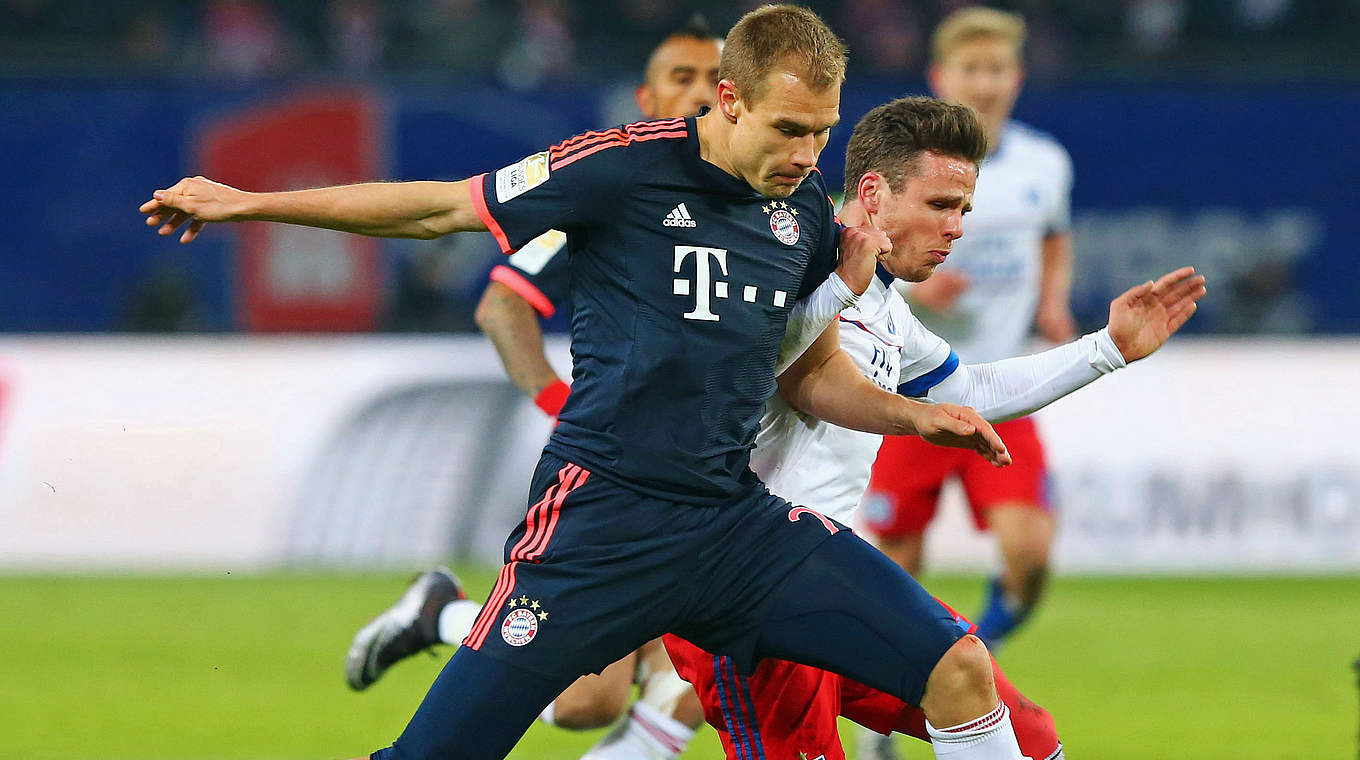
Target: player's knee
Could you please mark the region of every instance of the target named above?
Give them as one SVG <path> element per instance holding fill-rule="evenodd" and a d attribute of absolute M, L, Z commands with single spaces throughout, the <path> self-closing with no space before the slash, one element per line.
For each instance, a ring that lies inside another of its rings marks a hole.
<path fill-rule="evenodd" d="M 991 657 L 984 643 L 977 637 L 970 634 L 959 639 L 941 658 L 930 674 L 927 685 L 927 693 L 942 698 L 951 698 L 968 695 L 973 696 L 988 696 L 996 693 Z"/>
<path fill-rule="evenodd" d="M 572 730 L 589 730 L 609 726 L 621 716 L 627 706 L 627 691 L 616 694 L 610 690 L 594 689 L 567 689 L 555 701 L 553 707 L 553 725 Z"/>

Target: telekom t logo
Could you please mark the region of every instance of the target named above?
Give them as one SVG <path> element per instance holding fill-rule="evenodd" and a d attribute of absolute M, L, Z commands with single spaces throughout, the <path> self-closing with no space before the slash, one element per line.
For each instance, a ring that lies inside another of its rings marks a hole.
<path fill-rule="evenodd" d="M 674 249 L 674 273 L 679 274 L 683 264 L 690 254 L 694 254 L 695 266 L 695 276 L 693 280 L 677 277 L 673 281 L 673 294 L 679 296 L 694 295 L 695 301 L 693 310 L 683 314 L 684 318 L 702 321 L 719 321 L 720 317 L 711 310 L 712 299 L 727 299 L 729 295 L 729 281 L 714 278 L 711 261 L 716 261 L 719 276 L 729 275 L 727 264 L 727 250 L 706 247 L 677 245 Z M 740 287 L 742 302 L 755 303 L 761 296 L 761 290 L 755 285 L 747 284 Z M 776 289 L 771 292 L 767 291 L 769 302 L 780 308 L 785 307 L 789 293 Z"/>
<path fill-rule="evenodd" d="M 678 278 L 673 279 L 673 294 L 682 296 L 691 294 L 691 285 L 694 285 L 695 305 L 693 310 L 684 314 L 684 318 L 705 321 L 719 321 L 719 316 L 710 310 L 711 297 L 727 298 L 728 283 L 724 281 L 713 282 L 710 266 L 710 256 L 716 261 L 720 272 L 723 276 L 727 276 L 727 250 L 703 247 L 675 245 L 674 272 L 678 274 L 685 259 L 691 254 L 695 255 L 695 280 Z"/>

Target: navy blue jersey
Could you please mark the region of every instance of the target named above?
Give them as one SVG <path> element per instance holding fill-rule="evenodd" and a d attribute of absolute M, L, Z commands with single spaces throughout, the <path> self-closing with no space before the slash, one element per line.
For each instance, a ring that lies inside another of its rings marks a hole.
<path fill-rule="evenodd" d="M 509 256 L 506 263 L 494 266 L 489 278 L 510 288 L 532 305 L 543 319 L 551 318 L 560 308 L 570 311 L 568 289 L 567 256 L 565 252 L 566 236 L 561 231 L 551 230 L 531 241 Z"/>
<path fill-rule="evenodd" d="M 824 183 L 816 171 L 786 200 L 772 200 L 702 159 L 693 117 L 635 124 L 580 135 L 498 171 L 472 178 L 472 196 L 480 216 L 507 253 L 552 228 L 567 236 L 573 370 L 572 391 L 546 449 L 635 490 L 692 503 L 721 503 L 754 481 L 747 464 L 765 402 L 775 391 L 774 366 L 790 309 L 798 298 L 815 288 L 835 266 L 837 230 Z"/>

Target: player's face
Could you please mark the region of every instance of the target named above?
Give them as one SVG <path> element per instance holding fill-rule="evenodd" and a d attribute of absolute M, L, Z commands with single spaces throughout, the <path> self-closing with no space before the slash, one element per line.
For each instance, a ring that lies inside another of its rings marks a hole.
<path fill-rule="evenodd" d="M 990 137 L 995 135 L 1009 118 L 1023 82 L 1023 74 L 1018 51 L 1011 42 L 1001 39 L 980 38 L 961 43 L 930 71 L 930 84 L 936 95 L 942 99 L 972 107 L 978 112 Z"/>
<path fill-rule="evenodd" d="M 964 159 L 927 152 L 915 159 L 916 164 L 900 192 L 894 193 L 885 180 L 878 183 L 873 192 L 875 199 L 864 204 L 873 224 L 883 231 L 893 243 L 893 249 L 880 263 L 897 278 L 912 282 L 919 282 L 929 278 L 937 266 L 947 260 L 953 241 L 963 235 L 962 218 L 970 209 L 977 178 L 977 165 Z"/>
<path fill-rule="evenodd" d="M 714 105 L 717 90 L 720 49 L 718 40 L 702 40 L 684 37 L 678 37 L 669 40 L 656 50 L 648 66 L 647 80 L 635 93 L 639 107 L 645 117 L 651 119 L 665 119 L 697 114 L 702 107 Z"/>
<path fill-rule="evenodd" d="M 806 85 L 800 75 L 777 71 L 767 75 L 765 92 L 754 105 L 746 103 L 725 79 L 720 87 L 719 98 L 725 111 L 729 108 L 734 122 L 729 145 L 729 156 L 734 170 L 758 192 L 766 197 L 783 198 L 790 197 L 816 165 L 820 153 L 828 141 L 830 129 L 839 121 L 839 84 L 818 93 Z"/>

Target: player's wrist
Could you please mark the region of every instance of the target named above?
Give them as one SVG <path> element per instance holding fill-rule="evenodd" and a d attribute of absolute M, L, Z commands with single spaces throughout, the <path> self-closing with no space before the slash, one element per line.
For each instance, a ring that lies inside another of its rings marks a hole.
<path fill-rule="evenodd" d="M 862 293 L 856 293 L 845 281 L 837 271 L 833 271 L 827 278 L 833 295 L 840 301 L 842 309 L 851 307 L 855 305 L 861 297 Z"/>
<path fill-rule="evenodd" d="M 557 417 L 560 413 L 569 394 L 570 386 L 563 381 L 558 379 L 539 392 L 534 398 L 534 404 L 550 417 Z"/>
<path fill-rule="evenodd" d="M 1127 361 L 1123 352 L 1111 335 L 1108 326 L 1083 338 L 1091 340 L 1091 349 L 1087 356 L 1091 366 L 1104 375 L 1127 366 Z"/>

